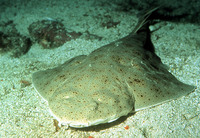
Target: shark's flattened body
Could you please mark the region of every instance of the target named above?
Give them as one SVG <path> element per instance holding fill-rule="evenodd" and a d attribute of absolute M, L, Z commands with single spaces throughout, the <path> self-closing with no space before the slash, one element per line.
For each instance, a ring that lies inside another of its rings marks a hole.
<path fill-rule="evenodd" d="M 71 59 L 59 66 L 55 68 L 37 72 L 33 74 L 33 83 L 36 89 L 43 98 L 47 100 L 51 111 L 58 121 L 62 124 L 77 128 L 86 127 L 103 123 L 111 122 L 132 112 L 159 104 L 169 100 L 177 98 L 188 94 L 193 91 L 195 87 L 183 83 L 179 81 L 170 73 L 168 71 L 162 63 L 160 59 L 155 53 L 152 45 L 149 40 L 150 40 L 148 26 L 141 24 L 143 25 L 138 28 L 138 25 L 135 30 L 127 36 L 121 39 L 104 46 L 94 51 L 88 55 L 82 55 Z"/>

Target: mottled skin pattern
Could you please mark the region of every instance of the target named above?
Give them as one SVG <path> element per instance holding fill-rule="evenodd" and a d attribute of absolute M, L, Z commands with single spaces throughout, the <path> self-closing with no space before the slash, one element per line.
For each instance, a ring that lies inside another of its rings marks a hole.
<path fill-rule="evenodd" d="M 33 84 L 42 97 L 47 100 L 51 111 L 60 124 L 68 125 L 72 127 L 85 127 L 113 121 L 132 112 L 162 103 L 171 99 L 175 99 L 191 92 L 195 87 L 183 83 L 177 80 L 172 74 L 168 72 L 158 56 L 154 52 L 153 48 L 149 40 L 150 40 L 148 25 L 146 24 L 137 29 L 125 37 L 102 47 L 94 51 L 87 56 L 83 55 L 73 58 L 61 65 L 55 68 L 37 72 L 33 74 Z"/>

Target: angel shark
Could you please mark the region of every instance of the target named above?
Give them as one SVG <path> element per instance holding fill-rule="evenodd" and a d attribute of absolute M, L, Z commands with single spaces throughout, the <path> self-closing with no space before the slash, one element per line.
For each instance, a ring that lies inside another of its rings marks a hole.
<path fill-rule="evenodd" d="M 170 100 L 179 98 L 192 92 L 196 88 L 193 86 L 185 84 L 176 79 L 167 69 L 160 59 L 155 53 L 153 45 L 150 38 L 149 23 L 149 17 L 155 9 L 152 9 L 140 18 L 134 30 L 127 36 L 95 50 L 88 55 L 81 55 L 73 58 L 65 62 L 65 63 L 54 68 L 36 72 L 32 76 L 33 85 L 37 91 L 48 103 L 50 111 L 60 124 L 78 128 L 86 127 L 103 123 L 108 123 L 116 120 L 121 117 L 145 108 L 154 106 Z"/>

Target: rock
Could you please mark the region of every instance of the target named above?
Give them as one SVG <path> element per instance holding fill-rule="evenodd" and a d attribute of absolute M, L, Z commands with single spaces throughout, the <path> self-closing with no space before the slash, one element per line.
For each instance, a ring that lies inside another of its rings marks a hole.
<path fill-rule="evenodd" d="M 82 35 L 81 33 L 73 32 L 75 31 L 69 32 L 65 29 L 65 27 L 61 22 L 54 20 L 41 20 L 43 21 L 38 21 L 31 24 L 28 28 L 30 35 L 32 40 L 38 43 L 43 46 L 43 48 L 49 49 L 51 48 L 55 48 L 63 45 L 64 43 L 73 39 L 75 39 Z"/>
<path fill-rule="evenodd" d="M 27 37 L 20 34 L 15 27 L 15 23 L 14 25 L 12 21 L 9 21 L 9 22 L 2 25 L 0 26 L 2 27 L 0 33 L 0 52 L 6 53 L 4 52 L 10 52 L 10 55 L 17 58 L 21 56 L 22 55 L 26 54 L 29 50 L 32 44 L 31 39 Z"/>

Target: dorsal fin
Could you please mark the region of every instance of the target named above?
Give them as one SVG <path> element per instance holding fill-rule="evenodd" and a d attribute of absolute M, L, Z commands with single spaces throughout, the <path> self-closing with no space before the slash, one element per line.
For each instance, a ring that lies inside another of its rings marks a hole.
<path fill-rule="evenodd" d="M 150 9 L 142 12 L 140 12 L 139 18 L 138 22 L 133 31 L 129 34 L 128 38 L 132 37 L 138 41 L 142 42 L 141 47 L 142 45 L 144 49 L 154 53 L 155 51 L 154 47 L 151 41 L 150 34 L 149 25 L 149 21 L 154 20 L 149 16 L 151 16 L 153 12 L 154 12 L 159 8 L 161 7 L 159 6 L 160 7 L 155 7 Z"/>
<path fill-rule="evenodd" d="M 147 10 L 141 13 L 142 16 L 140 17 L 139 18 L 138 22 L 136 26 L 133 31 L 133 33 L 136 33 L 140 30 L 149 22 L 149 18 L 151 14 L 159 8 L 161 7 L 159 6 L 160 7 L 155 7 L 149 10 Z M 145 14 L 142 14 L 143 13 Z"/>

